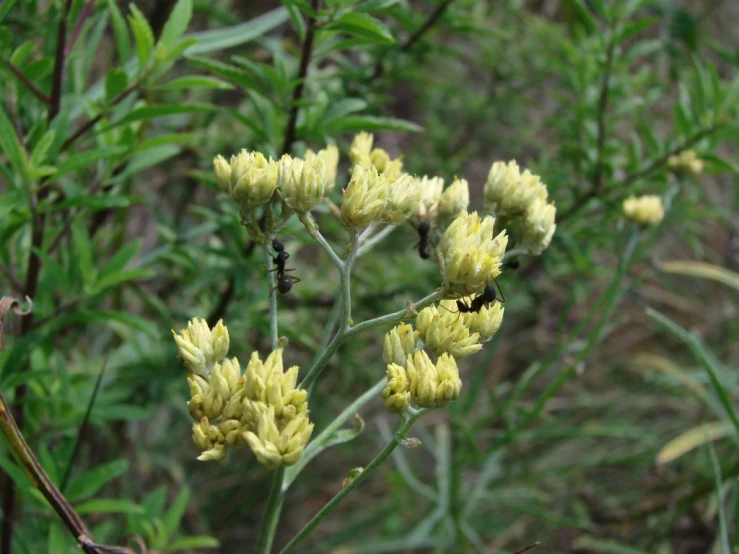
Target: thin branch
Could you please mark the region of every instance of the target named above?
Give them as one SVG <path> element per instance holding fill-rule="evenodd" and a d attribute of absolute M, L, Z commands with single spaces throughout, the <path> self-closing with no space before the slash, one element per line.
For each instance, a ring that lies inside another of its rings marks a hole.
<path fill-rule="evenodd" d="M 88 0 L 88 1 L 80 12 L 78 19 L 73 29 L 65 51 L 65 56 L 69 56 L 75 44 L 81 33 L 82 28 L 85 22 L 91 14 L 96 0 Z"/>
<path fill-rule="evenodd" d="M 302 97 L 309 64 L 311 59 L 316 27 L 316 19 L 313 17 L 309 17 L 305 39 L 303 45 L 298 75 L 298 82 L 293 91 L 291 102 L 291 108 L 283 142 L 282 153 L 287 154 L 289 153 L 295 140 L 297 121 L 299 110 L 299 102 Z M 314 13 L 318 12 L 320 0 L 311 0 L 311 7 Z"/>
<path fill-rule="evenodd" d="M 612 69 L 616 42 L 615 37 L 615 31 L 612 27 L 610 31 L 611 35 L 607 49 L 606 58 L 599 96 L 597 126 L 597 157 L 592 180 L 592 188 L 595 194 L 602 188 L 604 179 L 604 156 L 606 137 L 607 132 L 606 127 L 606 115 L 608 107 L 610 84 L 610 80 Z"/>
<path fill-rule="evenodd" d="M 55 60 L 52 81 L 52 86 L 49 105 L 48 122 L 50 123 L 58 114 L 60 110 L 62 93 L 64 68 L 66 60 L 66 46 L 67 20 L 72 3 L 72 0 L 66 0 L 63 12 L 60 17 L 57 33 Z"/>
<path fill-rule="evenodd" d="M 48 105 L 51 103 L 51 98 L 37 87 L 30 79 L 8 60 L 2 60 L 8 69 L 25 87 L 25 88 L 41 101 Z"/>

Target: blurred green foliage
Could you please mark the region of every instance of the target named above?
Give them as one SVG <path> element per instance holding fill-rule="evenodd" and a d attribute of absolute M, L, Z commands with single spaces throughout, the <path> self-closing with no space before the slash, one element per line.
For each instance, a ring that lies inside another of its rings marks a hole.
<path fill-rule="evenodd" d="M 268 488 L 268 472 L 247 455 L 221 465 L 197 463 L 190 439 L 186 386 L 170 334 L 195 315 L 227 321 L 235 353 L 269 350 L 265 270 L 239 221 L 238 211 L 217 189 L 211 169 L 212 157 L 248 148 L 274 156 L 336 142 L 345 155 L 352 132 L 368 130 L 413 173 L 468 178 L 476 206 L 491 162 L 513 158 L 541 175 L 558 207 L 558 230 L 548 251 L 500 278 L 508 300 L 504 328 L 491 348 L 465 366 L 463 396 L 449 411 L 428 416 L 414 432 L 424 445 L 401 453 L 318 529 L 304 552 L 510 552 L 539 540 L 545 552 L 731 552 L 739 518 L 736 361 L 739 330 L 735 289 L 709 281 L 662 272 L 653 259 L 698 259 L 736 271 L 739 65 L 736 5 L 729 1 L 628 0 L 458 1 L 339 0 L 274 2 L 196 1 L 120 4 L 112 0 L 5 0 L 0 6 L 0 293 L 33 300 L 32 316 L 5 318 L 6 344 L 0 355 L 0 387 L 40 462 L 101 543 L 123 544 L 128 534 L 138 534 L 152 551 L 251 551 Z M 398 309 L 439 285 L 438 271 L 414 253 L 414 231 L 403 227 L 358 265 L 353 288 L 360 320 Z M 367 425 L 360 437 L 314 460 L 289 491 L 276 541 L 281 547 L 340 485 L 348 471 L 367 462 L 393 430 L 378 401 L 362 412 Z M 284 232 L 302 282 L 280 303 L 281 328 L 306 364 L 321 342 L 338 278 L 295 225 Z M 3 526 L 0 552 L 77 552 L 73 540 L 3 446 L 0 455 Z M 325 401 L 310 408 L 318 430 L 382 376 L 378 333 L 342 350 L 318 386 Z M 645 233 L 628 267 L 621 263 L 629 236 L 619 209 L 625 196 L 648 192 L 672 198 L 665 223 Z M 706 162 L 703 176 L 678 177 L 668 171 L 667 157 L 690 147 Z M 317 22 L 303 93 L 294 97 L 310 20 Z M 725 430 L 712 440 L 685 433 L 709 422 Z M 680 455 L 656 465 L 664 446 L 682 436 Z M 327 237 L 342 237 L 343 229 L 329 217 L 320 220 Z M 285 141 L 294 114 L 294 140 Z"/>

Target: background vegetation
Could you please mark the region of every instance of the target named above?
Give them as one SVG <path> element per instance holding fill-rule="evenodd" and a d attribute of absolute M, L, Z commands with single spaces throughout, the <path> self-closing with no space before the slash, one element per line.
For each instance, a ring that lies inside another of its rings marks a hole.
<path fill-rule="evenodd" d="M 491 349 L 464 364 L 462 398 L 450 408 L 425 417 L 412 432 L 423 445 L 397 453 L 301 546 L 303 552 L 511 552 L 539 540 L 541 552 L 731 553 L 739 523 L 738 316 L 737 126 L 739 5 L 727 0 L 586 0 L 239 2 L 231 0 L 117 3 L 113 0 L 3 0 L 0 17 L 0 293 L 33 300 L 32 314 L 5 317 L 5 346 L 0 355 L 0 388 L 40 463 L 100 543 L 121 544 L 133 532 L 155 551 L 252 552 L 269 485 L 269 473 L 246 453 L 222 464 L 196 462 L 186 407 L 187 387 L 170 333 L 195 315 L 227 322 L 236 354 L 269 350 L 265 267 L 239 222 L 237 210 L 216 188 L 211 159 L 249 148 L 274 156 L 336 141 L 345 156 L 353 132 L 368 130 L 413 173 L 468 178 L 476 207 L 490 163 L 513 158 L 543 177 L 558 208 L 558 228 L 549 250 L 499 279 L 508 299 L 503 327 Z M 407 225 L 358 265 L 354 284 L 358 318 L 396 311 L 439 285 L 438 270 L 413 250 L 414 230 Z M 357 438 L 317 458 L 288 494 L 275 543 L 280 547 L 333 495 L 350 469 L 367 463 L 390 435 L 393 421 L 377 401 L 362 410 L 366 428 Z M 0 447 L 1 553 L 76 552 L 75 542 L 5 447 Z M 322 342 L 337 283 L 321 254 L 297 228 L 285 238 L 301 282 L 280 303 L 281 327 L 302 367 Z M 325 401 L 310 408 L 318 430 L 382 375 L 379 333 L 351 343 L 339 353 L 318 385 Z M 672 200 L 665 222 L 642 235 L 633 252 L 619 206 L 626 196 L 647 191 Z M 668 171 L 668 157 L 690 147 L 706 162 L 700 176 Z M 327 217 L 320 223 L 326 236 L 341 237 L 342 227 Z M 711 266 L 666 262 L 703 261 Z"/>

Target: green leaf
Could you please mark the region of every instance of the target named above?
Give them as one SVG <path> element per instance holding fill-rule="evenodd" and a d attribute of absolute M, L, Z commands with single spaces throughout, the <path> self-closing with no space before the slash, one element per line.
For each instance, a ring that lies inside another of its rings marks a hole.
<path fill-rule="evenodd" d="M 285 22 L 289 17 L 286 9 L 281 7 L 241 24 L 224 28 L 188 34 L 186 38 L 197 38 L 197 43 L 189 48 L 186 52 L 187 57 L 225 49 L 244 44 L 267 33 Z"/>
<path fill-rule="evenodd" d="M 81 515 L 90 514 L 123 514 L 140 515 L 145 513 L 144 508 L 134 503 L 127 500 L 113 499 L 93 499 L 75 506 L 77 513 Z"/>
<path fill-rule="evenodd" d="M 141 239 L 136 239 L 127 243 L 114 254 L 103 267 L 100 271 L 100 278 L 102 279 L 108 276 L 123 270 L 128 263 L 136 256 L 143 242 Z"/>
<path fill-rule="evenodd" d="M 363 110 L 367 107 L 367 103 L 365 100 L 356 98 L 343 98 L 331 103 L 322 118 L 324 123 L 338 119 L 352 113 L 358 112 Z"/>
<path fill-rule="evenodd" d="M 131 47 L 130 40 L 124 17 L 118 7 L 115 0 L 106 0 L 111 17 L 111 22 L 116 44 L 118 54 L 118 58 L 121 64 L 125 64 L 129 60 L 131 53 Z"/>
<path fill-rule="evenodd" d="M 0 23 L 3 20 L 9 11 L 11 7 L 15 4 L 16 0 L 6 0 L 1 4 L 0 5 Z"/>
<path fill-rule="evenodd" d="M 327 131 L 333 133 L 364 131 L 392 130 L 396 131 L 417 132 L 423 131 L 422 127 L 416 124 L 405 120 L 388 117 L 364 116 L 348 116 L 327 123 L 323 128 Z"/>
<path fill-rule="evenodd" d="M 366 14 L 354 12 L 346 12 L 331 24 L 327 26 L 327 28 L 370 39 L 379 44 L 391 44 L 395 42 L 388 28 L 380 21 Z"/>
<path fill-rule="evenodd" d="M 89 150 L 74 154 L 57 166 L 57 177 L 64 175 L 82 168 L 86 168 L 101 159 L 116 159 L 122 154 L 128 151 L 128 148 L 123 146 L 114 146 L 110 147 L 105 147 Z"/>
<path fill-rule="evenodd" d="M 105 289 L 117 286 L 130 281 L 134 281 L 140 279 L 147 279 L 156 274 L 152 270 L 143 268 L 129 270 L 123 271 L 103 277 L 99 278 L 91 289 L 89 294 L 97 294 Z"/>
<path fill-rule="evenodd" d="M 129 463 L 125 458 L 104 463 L 93 468 L 80 475 L 75 476 L 69 481 L 69 485 L 65 492 L 65 496 L 72 502 L 78 502 L 93 496 L 98 493 L 103 486 L 123 475 L 129 469 Z"/>
<path fill-rule="evenodd" d="M 125 71 L 120 68 L 110 68 L 106 74 L 105 87 L 105 98 L 108 103 L 112 102 L 117 96 L 125 90 L 128 84 L 128 77 Z"/>
<path fill-rule="evenodd" d="M 572 548 L 576 551 L 585 550 L 591 552 L 597 552 L 600 554 L 650 554 L 649 552 L 624 544 L 615 540 L 601 539 L 589 536 L 580 536 L 573 541 Z"/>
<path fill-rule="evenodd" d="M 92 245 L 87 232 L 87 228 L 83 220 L 77 219 L 72 225 L 72 233 L 75 256 L 85 287 L 91 287 L 96 278 L 96 273 L 92 259 Z"/>
<path fill-rule="evenodd" d="M 47 155 L 49 152 L 50 148 L 54 142 L 56 134 L 54 130 L 47 130 L 36 145 L 33 150 L 30 157 L 30 164 L 31 168 L 37 168 L 42 166 L 47 160 Z"/>
<path fill-rule="evenodd" d="M 80 207 L 87 208 L 94 212 L 95 211 L 110 209 L 118 209 L 127 207 L 133 204 L 132 197 L 115 194 L 100 194 L 91 196 L 83 195 L 69 199 L 63 202 L 54 205 L 53 211 L 57 211 L 73 207 Z"/>
<path fill-rule="evenodd" d="M 368 0 L 361 3 L 353 8 L 353 11 L 362 13 L 366 13 L 373 12 L 387 8 L 392 6 L 400 2 L 400 0 Z"/>
<path fill-rule="evenodd" d="M 135 175 L 148 168 L 159 164 L 166 160 L 178 155 L 182 150 L 179 146 L 171 144 L 166 144 L 149 148 L 136 154 L 130 161 L 121 173 L 108 182 L 118 182 L 124 180 L 133 175 Z"/>
<path fill-rule="evenodd" d="M 4 456 L 0 456 L 0 468 L 4 474 L 10 477 L 10 478 L 20 490 L 27 490 L 32 488 L 31 481 L 22 468 L 9 458 L 3 455 Z M 7 444 L 4 432 L 0 437 Z"/>
<path fill-rule="evenodd" d="M 100 408 L 100 410 L 95 409 L 94 412 L 97 420 L 102 421 L 141 421 L 149 419 L 152 414 L 150 409 L 129 405 L 109 405 Z"/>
<path fill-rule="evenodd" d="M 230 90 L 235 88 L 233 84 L 213 77 L 196 75 L 179 77 L 162 85 L 153 87 L 158 90 L 175 90 L 200 88 L 222 90 Z"/>
<path fill-rule="evenodd" d="M 183 537 L 176 540 L 169 545 L 167 549 L 168 552 L 173 552 L 203 548 L 218 548 L 220 545 L 219 541 L 214 537 L 202 536 L 191 536 L 189 537 Z"/>
<path fill-rule="evenodd" d="M 148 22 L 143 14 L 134 4 L 128 5 L 132 15 L 127 16 L 134 38 L 139 65 L 138 64 L 139 71 L 143 71 L 147 64 L 151 56 L 154 45 L 154 35 Z"/>
<path fill-rule="evenodd" d="M 16 174 L 20 175 L 25 178 L 27 161 L 26 154 L 17 136 L 14 128 L 7 116 L 1 104 L 0 105 L 0 149 L 7 157 Z"/>
<path fill-rule="evenodd" d="M 193 9 L 192 0 L 178 0 L 163 28 L 159 41 L 163 46 L 171 46 L 175 44 L 186 31 L 191 19 Z"/>
<path fill-rule="evenodd" d="M 175 104 L 159 104 L 157 105 L 148 105 L 131 111 L 122 118 L 114 123 L 111 127 L 137 121 L 178 114 L 197 113 L 205 113 L 221 109 L 216 106 L 208 104 L 191 104 L 187 105 Z"/>
<path fill-rule="evenodd" d="M 164 529 L 168 536 L 172 536 L 177 530 L 184 515 L 191 493 L 189 486 L 185 486 L 180 488 L 175 498 L 166 513 L 163 519 L 163 523 Z"/>

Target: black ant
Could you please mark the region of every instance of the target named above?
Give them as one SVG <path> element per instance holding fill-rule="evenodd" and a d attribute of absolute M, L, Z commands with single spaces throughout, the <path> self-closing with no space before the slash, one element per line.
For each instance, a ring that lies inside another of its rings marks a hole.
<path fill-rule="evenodd" d="M 280 294 L 287 294 L 291 289 L 294 283 L 302 280 L 286 273 L 289 271 L 294 271 L 294 268 L 285 268 L 286 260 L 291 256 L 285 250 L 284 246 L 278 239 L 272 239 L 272 247 L 275 251 L 276 255 L 272 257 L 275 267 L 268 272 L 276 271 L 278 276 L 277 285 L 273 288 L 271 292 L 277 289 Z"/>
<path fill-rule="evenodd" d="M 430 259 L 430 254 L 429 250 L 430 246 L 429 240 L 430 224 L 428 221 L 422 221 L 417 228 L 417 232 L 419 236 L 419 240 L 417 245 L 419 254 L 422 259 Z"/>
<path fill-rule="evenodd" d="M 493 279 L 497 288 L 498 292 L 500 292 L 500 297 L 497 296 L 495 288 L 494 288 L 488 283 L 480 294 L 476 297 L 468 304 L 464 301 L 460 299 L 456 300 L 456 305 L 458 309 L 458 313 L 479 313 L 483 307 L 489 308 L 491 303 L 495 302 L 497 300 L 502 303 L 505 303 L 505 298 L 496 280 Z"/>

